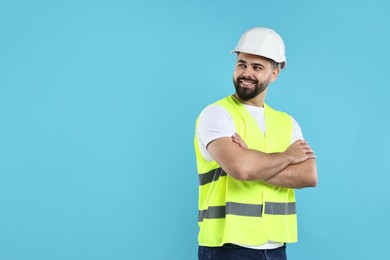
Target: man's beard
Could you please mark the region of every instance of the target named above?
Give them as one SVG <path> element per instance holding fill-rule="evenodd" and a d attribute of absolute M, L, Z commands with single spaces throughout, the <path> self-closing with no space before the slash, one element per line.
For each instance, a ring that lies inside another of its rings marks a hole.
<path fill-rule="evenodd" d="M 244 101 L 247 101 L 255 97 L 264 91 L 268 86 L 270 82 L 269 78 L 267 81 L 262 82 L 258 83 L 260 81 L 245 77 L 238 77 L 236 81 L 233 76 L 233 81 L 235 88 L 237 94 L 240 99 Z M 254 88 L 247 88 L 241 87 L 239 81 L 241 80 L 249 80 L 253 82 L 254 86 Z"/>

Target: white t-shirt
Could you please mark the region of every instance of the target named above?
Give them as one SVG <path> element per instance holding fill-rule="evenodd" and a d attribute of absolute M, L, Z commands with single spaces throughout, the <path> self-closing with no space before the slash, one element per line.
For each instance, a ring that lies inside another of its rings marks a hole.
<path fill-rule="evenodd" d="M 201 113 L 198 120 L 198 125 L 196 131 L 200 151 L 204 158 L 209 161 L 212 161 L 213 159 L 206 147 L 213 140 L 223 137 L 230 137 L 235 133 L 237 133 L 233 120 L 229 113 L 223 108 L 217 105 L 213 104 L 206 107 Z M 257 123 L 264 136 L 266 133 L 266 129 L 264 113 L 264 108 L 243 104 Z M 239 245 L 241 246 L 254 249 L 274 249 L 283 246 L 283 243 L 269 241 L 262 245 L 255 246 L 245 245 Z M 296 121 L 291 117 L 293 122 L 292 143 L 299 139 L 303 139 L 303 135 L 300 127 Z"/>

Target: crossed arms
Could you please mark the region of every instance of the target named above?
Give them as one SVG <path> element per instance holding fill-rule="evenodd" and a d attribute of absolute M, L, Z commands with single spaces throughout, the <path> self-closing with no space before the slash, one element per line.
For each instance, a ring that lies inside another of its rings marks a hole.
<path fill-rule="evenodd" d="M 208 144 L 207 149 L 216 162 L 231 176 L 239 180 L 252 181 L 261 181 L 276 186 L 290 188 L 316 187 L 317 183 L 317 172 L 314 153 L 305 140 L 298 140 L 289 146 L 284 152 L 278 153 L 264 153 L 256 150 L 248 149 L 245 143 L 239 135 L 235 134 L 231 138 L 227 137 L 218 138 Z"/>

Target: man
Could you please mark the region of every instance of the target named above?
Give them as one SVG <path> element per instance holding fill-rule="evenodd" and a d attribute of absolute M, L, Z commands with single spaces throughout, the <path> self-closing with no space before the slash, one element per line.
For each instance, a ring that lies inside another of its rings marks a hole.
<path fill-rule="evenodd" d="M 286 67 L 285 49 L 283 40 L 274 30 L 258 27 L 245 32 L 233 52 L 237 54 L 237 59 L 233 77 L 234 86 L 236 91 L 234 95 L 226 97 L 207 107 L 201 113 L 196 124 L 195 147 L 200 184 L 199 183 L 199 259 L 287 259 L 284 244 L 297 241 L 296 213 L 294 192 L 295 188 L 313 187 L 317 185 L 317 173 L 314 153 L 303 137 L 298 123 L 288 114 L 274 110 L 264 103 L 269 84 L 277 79 L 280 71 Z"/>

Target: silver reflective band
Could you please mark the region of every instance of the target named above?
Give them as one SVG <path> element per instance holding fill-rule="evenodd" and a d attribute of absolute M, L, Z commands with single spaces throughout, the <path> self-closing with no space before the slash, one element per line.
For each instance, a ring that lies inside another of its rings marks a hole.
<path fill-rule="evenodd" d="M 257 217 L 261 217 L 262 213 L 262 205 L 258 204 L 247 204 L 232 202 L 228 202 L 227 201 L 226 206 L 212 206 L 210 207 L 206 210 L 200 210 L 198 216 L 198 221 L 201 222 L 206 218 L 206 219 L 210 219 L 225 218 L 227 214 L 237 215 L 242 216 Z"/>
<path fill-rule="evenodd" d="M 261 217 L 262 213 L 262 205 L 260 204 L 247 204 L 232 202 L 227 202 L 226 205 L 226 214 L 230 214 L 237 215 L 246 216 Z"/>
<path fill-rule="evenodd" d="M 295 202 L 285 203 L 270 202 L 266 202 L 265 205 L 264 213 L 266 214 L 277 215 L 287 215 L 296 214 L 296 204 Z"/>
<path fill-rule="evenodd" d="M 205 210 L 199 210 L 198 221 L 201 222 L 205 219 L 212 219 L 225 218 L 227 214 L 237 215 L 241 216 L 258 217 L 262 216 L 262 204 L 248 204 L 232 202 L 227 202 L 225 206 L 211 206 Z M 287 203 L 271 202 L 266 202 L 264 209 L 264 214 L 273 215 L 289 215 L 296 214 L 296 203 L 294 202 Z"/>
<path fill-rule="evenodd" d="M 214 181 L 217 181 L 220 177 L 228 175 L 221 169 L 223 168 L 217 168 L 215 169 L 203 174 L 199 174 L 199 185 L 201 186 L 210 183 Z"/>
<path fill-rule="evenodd" d="M 225 218 L 226 215 L 225 210 L 225 206 L 212 206 L 214 207 L 210 207 L 206 210 L 199 210 L 198 219 L 199 222 L 202 222 L 204 218 L 208 219 L 212 219 Z"/>

